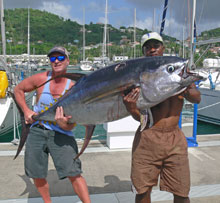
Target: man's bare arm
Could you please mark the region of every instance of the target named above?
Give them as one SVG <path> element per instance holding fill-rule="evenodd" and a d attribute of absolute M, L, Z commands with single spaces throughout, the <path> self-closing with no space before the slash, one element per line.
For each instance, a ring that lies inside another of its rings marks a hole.
<path fill-rule="evenodd" d="M 35 75 L 34 75 L 25 79 L 17 85 L 14 89 L 14 94 L 17 102 L 20 107 L 24 113 L 26 123 L 33 123 L 32 115 L 36 113 L 30 109 L 29 108 L 27 104 L 26 105 L 25 94 L 26 92 L 30 92 L 34 90 L 37 87 L 38 83 L 41 84 L 41 74 L 37 74 Z"/>
<path fill-rule="evenodd" d="M 187 88 L 180 96 L 184 97 L 186 99 L 190 102 L 193 103 L 198 103 L 196 104 L 200 103 L 201 99 L 201 95 L 199 90 L 197 89 L 195 84 L 194 83 L 189 86 Z"/>

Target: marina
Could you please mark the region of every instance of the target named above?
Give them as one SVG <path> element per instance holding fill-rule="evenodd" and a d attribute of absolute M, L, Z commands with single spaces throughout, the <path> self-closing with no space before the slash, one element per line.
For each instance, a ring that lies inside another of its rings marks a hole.
<path fill-rule="evenodd" d="M 135 194 L 132 190 L 132 184 L 130 179 L 132 144 L 135 132 L 140 124 L 130 116 L 118 120 L 96 125 L 91 141 L 85 151 L 80 157 L 82 164 L 83 175 L 87 183 L 92 203 L 135 203 Z M 219 114 L 220 96 L 219 89 L 215 90 L 208 88 L 199 87 L 202 94 L 202 102 L 197 106 L 188 102 L 184 103 L 184 106 L 179 124 L 187 138 L 191 178 L 191 188 L 189 196 L 191 203 L 220 203 L 220 175 L 219 171 L 220 165 L 220 121 Z M 5 98 L 0 99 L 0 110 L 1 114 L 0 121 L 0 188 L 0 203 L 44 203 L 35 187 L 33 181 L 26 176 L 24 170 L 24 148 L 21 152 L 17 159 L 13 160 L 17 150 L 21 130 L 19 114 L 10 95 L 8 93 Z M 30 55 L 30 48 L 29 7 L 28 9 L 28 37 L 27 54 L 17 55 L 7 55 L 3 53 L 0 58 L 20 62 L 16 66 L 12 65 L 9 72 L 14 74 L 9 79 L 9 83 L 16 82 L 8 87 L 10 91 L 17 83 L 27 77 L 27 73 L 31 70 L 32 74 L 52 69 L 48 65 L 48 59 L 47 55 Z M 85 44 L 85 34 L 89 35 L 89 28 L 85 29 L 85 12 L 83 17 L 82 34 L 83 36 L 82 61 L 78 55 L 78 65 L 70 65 L 67 72 L 89 74 L 110 64 L 107 42 L 109 37 L 107 32 L 111 31 L 111 26 L 107 27 L 109 25 L 107 16 L 108 12 L 108 1 L 105 0 L 105 14 L 103 26 L 103 43 L 101 49 L 102 54 L 96 57 L 86 58 Z M 53 203 L 82 203 L 73 191 L 68 179 L 59 180 L 51 158 L 50 156 L 47 180 L 50 186 L 50 191 Z M 167 203 L 173 202 L 173 197 L 171 193 L 160 191 L 158 182 L 158 186 L 154 187 L 152 193 L 152 202 Z M 77 124 L 73 130 L 79 149 L 82 148 L 85 134 L 85 127 Z M 195 20 L 192 13 L 191 33 L 192 35 L 189 40 L 190 50 L 190 68 L 194 66 L 193 48 L 194 44 L 193 40 L 194 38 L 193 33 Z M 134 33 L 133 52 L 134 58 L 136 58 L 136 20 L 136 9 L 135 7 Z M 27 101 L 29 106 L 33 105 L 33 92 L 27 95 Z M 118 57 L 117 61 L 121 61 L 129 59 L 124 55 L 115 56 L 111 59 Z M 37 66 L 31 66 L 31 61 L 38 61 Z M 215 81 L 215 85 L 220 84 L 218 79 L 219 73 Z M 2 34 L 3 39 L 2 44 L 4 45 L 4 40 L 3 29 Z M 67 46 L 73 47 L 70 41 Z M 195 44 L 201 46 L 201 42 Z M 184 44 L 183 46 L 183 58 L 184 56 Z M 165 24 L 165 13 L 163 21 Z M 168 7 L 165 5 L 164 10 Z M 216 43 L 220 41 L 213 41 Z"/>

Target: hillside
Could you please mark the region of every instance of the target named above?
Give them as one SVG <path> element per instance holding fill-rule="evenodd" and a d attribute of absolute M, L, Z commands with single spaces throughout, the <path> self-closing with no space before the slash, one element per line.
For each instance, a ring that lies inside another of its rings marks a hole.
<path fill-rule="evenodd" d="M 61 45 L 66 46 L 71 53 L 75 62 L 81 60 L 82 45 L 83 43 L 82 25 L 69 19 L 65 19 L 61 17 L 51 13 L 34 9 L 30 9 L 30 34 L 31 54 L 46 54 L 51 47 L 55 45 Z M 5 18 L 7 46 L 7 54 L 20 54 L 27 53 L 27 39 L 28 9 L 5 9 Z M 119 30 L 111 25 L 108 25 L 108 34 L 109 32 L 108 40 L 112 45 L 111 50 L 111 54 L 115 54 L 119 55 L 123 53 L 125 55 L 132 56 L 133 28 L 131 27 L 126 28 L 122 26 Z M 99 44 L 103 42 L 103 24 L 95 24 L 91 23 L 85 25 L 86 31 L 86 46 Z M 180 45 L 175 38 L 164 35 L 163 37 L 166 42 L 167 51 L 174 53 L 178 53 L 179 51 Z M 211 37 L 220 37 L 220 28 L 201 33 L 200 39 L 205 39 Z M 87 57 L 101 56 L 101 47 L 87 51 L 86 52 Z M 136 39 L 139 43 L 141 36 L 150 30 L 136 28 Z M 137 52 L 141 56 L 140 46 L 137 46 Z M 123 43 L 123 47 L 119 46 Z M 1 46 L 0 51 L 2 53 Z"/>
<path fill-rule="evenodd" d="M 65 20 L 65 19 L 49 12 L 32 9 L 30 9 L 30 41 L 35 44 L 40 42 L 40 41 L 44 43 L 61 44 L 61 45 L 70 43 L 78 46 L 82 46 L 82 25 L 69 19 Z M 23 43 L 23 44 L 27 43 L 27 35 L 28 9 L 10 9 L 5 11 L 6 38 L 11 40 L 14 45 Z M 86 45 L 102 43 L 103 39 L 103 24 L 95 24 L 91 23 L 85 26 L 86 30 Z M 122 29 L 118 29 L 108 24 L 109 34 L 109 41 L 119 45 L 121 39 L 125 37 L 130 40 L 133 40 L 133 33 L 132 28 L 128 28 L 122 27 Z M 150 31 L 146 30 L 142 30 L 137 28 L 136 32 L 137 36 L 137 41 L 139 41 L 141 36 L 145 33 Z"/>

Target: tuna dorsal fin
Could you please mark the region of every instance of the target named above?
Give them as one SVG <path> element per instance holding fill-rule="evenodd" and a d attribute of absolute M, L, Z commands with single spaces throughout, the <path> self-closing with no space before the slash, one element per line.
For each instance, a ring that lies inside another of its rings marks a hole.
<path fill-rule="evenodd" d="M 89 143 L 90 140 L 93 134 L 95 127 L 95 125 L 86 125 L 86 130 L 85 139 L 82 147 L 79 153 L 78 153 L 76 157 L 74 157 L 74 160 L 78 158 L 84 151 Z"/>
<path fill-rule="evenodd" d="M 77 73 L 67 73 L 53 77 L 42 84 L 36 87 L 35 89 L 36 89 L 44 85 L 50 81 L 55 79 L 58 78 L 63 78 L 61 77 L 67 78 L 72 80 L 77 81 L 81 78 L 87 74 Z"/>

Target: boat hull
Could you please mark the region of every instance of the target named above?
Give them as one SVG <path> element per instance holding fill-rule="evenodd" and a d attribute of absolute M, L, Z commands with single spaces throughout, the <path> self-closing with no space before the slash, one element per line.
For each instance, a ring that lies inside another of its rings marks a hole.
<path fill-rule="evenodd" d="M 209 123 L 220 125 L 220 90 L 213 90 L 206 88 L 200 88 L 201 96 L 201 101 L 199 105 L 198 106 L 198 120 Z"/>
<path fill-rule="evenodd" d="M 10 97 L 8 97 L 4 100 L 8 102 L 0 102 L 1 106 L 1 109 L 5 109 L 3 110 L 7 112 L 5 112 L 1 111 L 1 116 L 4 116 L 4 118 L 2 118 L 2 120 L 0 124 L 0 140 L 12 141 L 13 137 L 12 134 L 13 136 L 14 129 L 19 127 L 20 125 L 20 116 L 15 104 L 14 105 L 12 98 Z M 32 105 L 32 101 L 33 95 L 35 93 L 28 93 L 26 96 L 26 102 L 29 107 L 33 106 Z M 10 138 L 6 138 L 5 136 L 10 136 Z"/>

